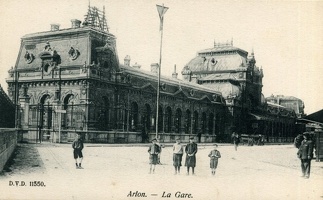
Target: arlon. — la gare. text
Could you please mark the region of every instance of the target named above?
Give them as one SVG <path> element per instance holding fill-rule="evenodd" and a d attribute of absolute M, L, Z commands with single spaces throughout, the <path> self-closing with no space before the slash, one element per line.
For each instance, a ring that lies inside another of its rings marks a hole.
<path fill-rule="evenodd" d="M 160 194 L 162 195 L 156 194 L 148 194 L 144 192 L 134 191 L 130 191 L 127 196 L 128 197 L 144 197 L 153 196 L 157 197 L 160 196 L 162 198 L 173 198 L 171 197 L 180 198 L 193 198 L 193 195 L 190 193 L 183 192 L 177 191 L 174 193 L 164 191 Z"/>

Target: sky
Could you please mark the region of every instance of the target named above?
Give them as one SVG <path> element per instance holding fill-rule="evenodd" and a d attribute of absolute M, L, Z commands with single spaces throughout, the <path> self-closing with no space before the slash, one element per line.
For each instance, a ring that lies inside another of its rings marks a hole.
<path fill-rule="evenodd" d="M 169 7 L 164 17 L 164 26 L 162 48 L 162 75 L 171 76 L 175 65 L 179 74 L 184 66 L 195 57 L 198 51 L 213 47 L 214 42 L 225 42 L 233 40 L 233 45 L 250 53 L 254 50 L 257 66 L 263 69 L 264 74 L 262 91 L 265 97 L 272 95 L 294 96 L 304 101 L 306 114 L 310 114 L 323 108 L 323 1 L 227 1 L 205 0 L 158 0 L 91 0 L 90 4 L 102 10 L 104 5 L 110 33 L 114 34 L 117 38 L 117 50 L 121 64 L 126 55 L 131 56 L 131 64 L 140 64 L 143 70 L 150 70 L 150 63 L 159 63 L 160 47 L 159 17 L 155 4 L 163 5 Z M 0 83 L 4 90 L 8 90 L 5 80 L 8 75 L 7 71 L 16 63 L 20 45 L 20 38 L 26 34 L 50 30 L 50 24 L 55 23 L 60 24 L 60 29 L 71 28 L 71 19 L 78 19 L 83 21 L 89 4 L 89 0 L 58 0 L 54 1 L 44 0 L 0 0 Z"/>

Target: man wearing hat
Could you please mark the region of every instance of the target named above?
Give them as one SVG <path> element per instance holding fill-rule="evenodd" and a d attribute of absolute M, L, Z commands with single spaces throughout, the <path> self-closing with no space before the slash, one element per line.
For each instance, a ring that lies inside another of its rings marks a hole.
<path fill-rule="evenodd" d="M 189 140 L 189 144 L 186 145 L 185 149 L 186 155 L 185 166 L 187 166 L 187 175 L 189 175 L 189 170 L 191 166 L 192 169 L 192 173 L 194 176 L 194 169 L 196 165 L 196 157 L 197 149 L 198 151 L 197 145 L 194 141 L 194 137 L 190 137 Z"/>
<path fill-rule="evenodd" d="M 311 160 L 313 157 L 313 143 L 310 137 L 309 133 L 305 132 L 303 135 L 304 138 L 303 141 L 302 141 L 297 154 L 301 161 L 302 177 L 307 178 L 307 180 L 310 176 Z"/>
<path fill-rule="evenodd" d="M 175 176 L 177 173 L 180 174 L 180 167 L 182 166 L 181 161 L 182 163 L 183 150 L 183 146 L 180 142 L 180 138 L 176 138 L 176 142 L 173 146 L 173 165 L 175 169 Z"/>
<path fill-rule="evenodd" d="M 158 162 L 158 155 L 160 152 L 160 147 L 156 144 L 157 140 L 157 139 L 153 138 L 155 139 L 152 139 L 152 143 L 149 147 L 148 152 L 149 152 L 150 170 L 149 175 L 152 171 L 154 174 L 155 170 L 155 167 Z"/>

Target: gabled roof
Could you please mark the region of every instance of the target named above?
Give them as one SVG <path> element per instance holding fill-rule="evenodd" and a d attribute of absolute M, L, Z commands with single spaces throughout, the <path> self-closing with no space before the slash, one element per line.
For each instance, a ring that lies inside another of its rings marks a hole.
<path fill-rule="evenodd" d="M 317 122 L 323 123 L 323 109 L 321 110 L 320 110 L 309 115 L 303 118 L 305 119 Z"/>
<path fill-rule="evenodd" d="M 196 83 L 189 82 L 174 78 L 165 76 L 161 76 L 161 82 L 165 82 L 168 84 L 177 85 L 203 91 L 205 92 L 212 93 L 220 95 L 222 94 L 219 91 L 211 89 L 202 85 L 200 85 Z M 146 78 L 157 80 L 157 75 L 158 74 L 147 71 L 144 70 L 131 67 L 122 65 L 120 65 L 120 68 L 124 70 L 125 72 Z"/>

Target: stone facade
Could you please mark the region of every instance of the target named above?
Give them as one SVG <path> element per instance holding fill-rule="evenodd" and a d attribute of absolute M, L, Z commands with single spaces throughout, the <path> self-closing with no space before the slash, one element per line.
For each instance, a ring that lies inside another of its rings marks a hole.
<path fill-rule="evenodd" d="M 250 55 L 245 51 L 233 46 L 233 42 L 229 43 L 215 43 L 213 48 L 202 50 L 198 52 L 196 57 L 189 61 L 187 65 L 183 68 L 182 73 L 184 80 L 188 82 L 194 82 L 209 88 L 220 92 L 225 100 L 228 113 L 226 127 L 227 133 L 235 131 L 241 134 L 252 135 L 261 134 L 266 136 L 268 141 L 272 138 L 284 138 L 281 140 L 286 140 L 293 137 L 295 128 L 295 120 L 296 116 L 294 111 L 288 107 L 281 106 L 276 104 L 267 103 L 262 93 L 262 80 L 264 76 L 262 69 L 257 66 L 255 56 L 253 50 Z"/>
<path fill-rule="evenodd" d="M 122 139 L 128 142 L 139 142 L 155 136 L 156 112 L 157 74 L 153 72 L 146 72 L 141 70 L 138 64 L 131 66 L 129 55 L 125 59 L 125 64 L 120 64 L 116 48 L 116 40 L 113 34 L 100 28 L 86 24 L 83 26 L 75 25 L 76 20 L 72 20 L 72 27 L 60 30 L 58 26 L 52 27 L 50 31 L 25 35 L 22 39 L 19 53 L 15 69 L 9 70 L 8 87 L 8 92 L 11 99 L 15 98 L 15 85 L 19 88 L 18 97 L 22 113 L 20 125 L 25 137 L 30 140 L 40 141 L 46 139 L 57 142 L 73 140 L 75 132 L 83 132 L 87 141 L 95 141 L 115 142 Z M 217 134 L 225 134 L 225 103 L 221 93 L 196 84 L 187 83 L 175 78 L 161 77 L 159 115 L 159 138 L 164 141 L 174 141 L 176 136 L 180 136 L 187 140 L 190 135 L 197 135 L 199 140 L 203 142 L 214 142 Z"/>
<path fill-rule="evenodd" d="M 90 8 L 82 27 L 80 21 L 73 18 L 71 28 L 62 29 L 56 24 L 52 25 L 50 31 L 29 34 L 22 37 L 21 44 L 15 69 L 9 70 L 8 87 L 8 94 L 11 99 L 18 99 L 21 112 L 19 116 L 19 126 L 25 138 L 36 141 L 49 140 L 56 142 L 73 141 L 76 132 L 83 133 L 87 142 L 145 142 L 156 136 L 163 142 L 174 142 L 176 136 L 186 140 L 192 135 L 196 136 L 199 142 L 221 142 L 229 141 L 232 130 L 244 134 L 265 134 L 269 137 L 281 136 L 279 132 L 284 130 L 284 137 L 291 136 L 292 126 L 295 116 L 285 108 L 279 107 L 277 112 L 269 112 L 276 109 L 274 105 L 268 105 L 261 93 L 262 86 L 263 71 L 255 65 L 256 62 L 253 51 L 249 57 L 247 52 L 235 47 L 231 44 L 214 44 L 214 48 L 201 51 L 182 70 L 183 80 L 177 79 L 176 65 L 171 77 L 160 77 L 160 96 L 157 115 L 156 97 L 158 86 L 158 64 L 152 64 L 150 72 L 141 70 L 138 64 L 131 65 L 130 55 L 124 58 L 124 64 L 119 63 L 115 36 L 108 32 L 104 15 L 88 17 L 95 12 L 90 12 Z M 156 133 L 156 121 L 158 117 L 158 133 Z M 103 16 L 100 22 L 96 20 Z M 279 115 L 285 112 L 289 114 Z"/>

